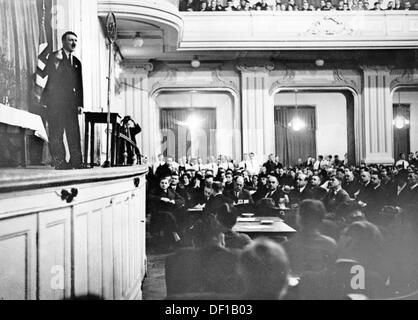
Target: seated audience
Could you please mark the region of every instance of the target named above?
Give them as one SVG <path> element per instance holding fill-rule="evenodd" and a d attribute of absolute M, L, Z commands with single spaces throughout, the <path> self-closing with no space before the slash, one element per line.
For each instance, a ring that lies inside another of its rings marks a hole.
<path fill-rule="evenodd" d="M 300 294 L 302 299 L 319 300 L 341 300 L 346 299 L 349 294 L 361 294 L 371 299 L 385 296 L 385 278 L 382 274 L 380 268 L 382 253 L 382 236 L 378 228 L 374 225 L 366 221 L 353 222 L 341 237 L 337 248 L 338 259 L 324 271 L 318 272 L 310 272 L 302 276 L 300 283 Z"/>
<path fill-rule="evenodd" d="M 151 225 L 153 230 L 158 232 L 163 231 L 167 242 L 172 244 L 172 241 L 177 242 L 181 240 L 179 233 L 181 233 L 181 227 L 179 224 L 183 219 L 182 209 L 185 205 L 185 200 L 177 193 L 170 188 L 170 177 L 165 177 L 160 180 L 159 187 L 150 193 L 148 197 L 151 207 Z"/>
<path fill-rule="evenodd" d="M 337 175 L 332 175 L 329 181 L 329 186 L 330 190 L 324 198 L 323 201 L 328 213 L 331 213 L 335 218 L 339 219 L 343 218 L 343 207 L 346 203 L 350 201 L 350 198 L 347 192 L 341 187 L 342 181 Z"/>

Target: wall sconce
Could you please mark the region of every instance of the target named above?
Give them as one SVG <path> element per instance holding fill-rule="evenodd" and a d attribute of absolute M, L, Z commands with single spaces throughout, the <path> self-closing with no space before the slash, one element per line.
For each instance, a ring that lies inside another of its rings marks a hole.
<path fill-rule="evenodd" d="M 133 40 L 133 45 L 135 48 L 139 48 L 143 47 L 144 43 L 144 39 L 142 38 L 141 33 L 137 32 Z"/>
<path fill-rule="evenodd" d="M 300 120 L 298 109 L 298 99 L 297 95 L 298 91 L 296 89 L 295 92 L 295 106 L 296 116 L 289 122 L 288 126 L 297 132 L 302 130 L 306 128 L 307 125 L 306 124 L 301 118 Z"/>
<path fill-rule="evenodd" d="M 317 59 L 315 62 L 316 66 L 319 67 L 323 67 L 325 65 L 325 61 L 321 59 Z"/>
<path fill-rule="evenodd" d="M 191 66 L 196 69 L 200 67 L 201 66 L 201 62 L 200 62 L 198 57 L 196 56 L 194 56 L 191 62 Z"/>

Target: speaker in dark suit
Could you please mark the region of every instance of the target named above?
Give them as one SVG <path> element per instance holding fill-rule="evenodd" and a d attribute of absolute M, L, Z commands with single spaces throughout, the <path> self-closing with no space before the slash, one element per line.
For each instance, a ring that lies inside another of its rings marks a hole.
<path fill-rule="evenodd" d="M 77 36 L 72 32 L 66 32 L 62 38 L 63 49 L 50 54 L 46 67 L 46 71 L 48 78 L 45 89 L 42 95 L 41 104 L 47 106 L 47 110 L 51 153 L 53 158 L 54 164 L 57 169 L 78 168 L 82 167 L 82 158 L 78 117 L 79 113 L 82 113 L 83 107 L 83 92 L 82 69 L 81 62 L 73 55 L 77 42 Z M 64 130 L 66 133 L 70 156 L 70 161 L 68 165 L 66 162 L 66 156 L 63 138 Z"/>

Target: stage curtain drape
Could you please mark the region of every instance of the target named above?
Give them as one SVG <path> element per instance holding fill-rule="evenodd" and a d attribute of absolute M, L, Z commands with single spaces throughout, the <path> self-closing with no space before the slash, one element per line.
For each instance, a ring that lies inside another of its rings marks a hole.
<path fill-rule="evenodd" d="M 395 159 L 399 159 L 399 154 L 402 153 L 408 154 L 410 151 L 410 125 L 406 124 L 403 128 L 399 129 L 394 124 L 394 155 Z M 398 117 L 403 117 L 405 120 L 410 121 L 410 104 L 395 104 L 393 107 L 394 120 Z"/>
<path fill-rule="evenodd" d="M 275 109 L 276 148 L 277 154 L 285 165 L 292 166 L 296 164 L 298 159 L 301 158 L 305 162 L 309 156 L 316 157 L 316 116 L 314 107 L 306 106 L 297 107 L 280 106 Z M 306 127 L 299 131 L 293 130 L 290 126 L 291 121 L 296 117 L 297 117 L 306 124 Z"/>
<path fill-rule="evenodd" d="M 183 156 L 201 157 L 204 159 L 211 155 L 216 155 L 216 109 L 210 108 L 168 108 L 166 109 L 161 109 L 160 127 L 162 131 L 163 141 L 162 140 L 163 150 L 165 155 L 172 155 L 178 159 Z M 187 123 L 188 119 L 198 119 L 198 124 L 192 133 Z"/>
<path fill-rule="evenodd" d="M 38 0 L 0 0 L 0 11 L 1 15 L 0 24 L 0 54 L 13 66 L 14 77 L 8 80 L 7 86 L 12 88 L 9 99 L 11 106 L 28 111 L 32 102 L 32 89 L 34 81 L 33 76 L 36 68 L 39 37 Z M 5 95 L 6 84 L 2 82 L 2 94 Z"/>

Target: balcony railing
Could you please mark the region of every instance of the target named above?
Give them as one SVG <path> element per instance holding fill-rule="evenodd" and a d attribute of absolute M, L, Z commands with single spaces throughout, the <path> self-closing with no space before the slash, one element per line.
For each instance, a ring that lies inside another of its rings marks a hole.
<path fill-rule="evenodd" d="M 181 12 L 184 22 L 183 36 L 180 43 L 180 50 L 226 50 L 279 49 L 350 49 L 362 48 L 366 49 L 383 48 L 416 48 L 418 44 L 418 11 L 301 11 L 295 12 L 252 11 L 248 12 Z"/>

